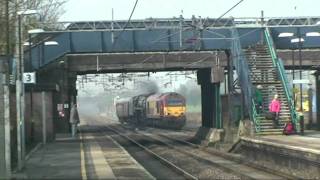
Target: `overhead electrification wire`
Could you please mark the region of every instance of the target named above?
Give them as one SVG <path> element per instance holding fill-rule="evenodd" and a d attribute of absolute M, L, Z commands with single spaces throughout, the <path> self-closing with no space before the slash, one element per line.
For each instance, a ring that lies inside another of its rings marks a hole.
<path fill-rule="evenodd" d="M 136 0 L 136 1 L 129 17 L 129 18 L 124 27 L 123 30 L 125 30 L 127 26 L 130 22 L 133 14 L 136 8 L 138 1 L 139 0 Z"/>
<path fill-rule="evenodd" d="M 115 38 L 115 40 L 113 44 L 113 45 L 116 44 L 116 43 L 118 39 L 121 35 L 123 32 L 127 27 L 131 20 L 133 14 L 136 8 L 138 1 L 139 0 L 136 0 L 136 1 L 129 17 L 128 20 L 121 31 L 120 32 Z"/>
<path fill-rule="evenodd" d="M 228 10 L 220 16 L 218 17 L 216 21 L 220 20 L 220 19 L 232 10 L 240 4 L 240 3 L 244 1 L 245 0 L 240 0 L 238 3 L 233 6 Z"/>

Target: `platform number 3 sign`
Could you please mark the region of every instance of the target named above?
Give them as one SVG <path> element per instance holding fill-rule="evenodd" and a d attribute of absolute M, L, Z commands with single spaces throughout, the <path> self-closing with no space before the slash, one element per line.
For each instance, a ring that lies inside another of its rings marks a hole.
<path fill-rule="evenodd" d="M 23 82 L 26 84 L 35 84 L 36 82 L 36 77 L 35 72 L 27 72 L 23 74 Z"/>

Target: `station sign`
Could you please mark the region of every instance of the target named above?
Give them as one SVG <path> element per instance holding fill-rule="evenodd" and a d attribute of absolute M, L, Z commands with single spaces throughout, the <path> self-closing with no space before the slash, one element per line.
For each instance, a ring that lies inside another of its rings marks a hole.
<path fill-rule="evenodd" d="M 298 80 L 293 80 L 293 84 L 310 84 L 310 80 L 308 79 L 296 79 Z"/>
<path fill-rule="evenodd" d="M 36 82 L 36 73 L 34 72 L 27 72 L 23 73 L 23 82 L 26 84 L 35 84 Z"/>

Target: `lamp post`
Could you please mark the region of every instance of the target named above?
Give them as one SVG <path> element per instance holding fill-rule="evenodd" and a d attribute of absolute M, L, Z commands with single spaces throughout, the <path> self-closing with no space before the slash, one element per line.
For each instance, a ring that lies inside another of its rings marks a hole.
<path fill-rule="evenodd" d="M 18 11 L 17 14 L 17 18 L 15 22 L 15 49 L 14 58 L 16 66 L 15 65 L 16 75 L 16 97 L 17 131 L 17 152 L 18 170 L 20 171 L 24 165 L 25 151 L 25 136 L 24 138 L 25 132 L 25 127 L 24 112 L 25 106 L 24 93 L 23 88 L 24 90 L 23 77 L 24 68 L 23 57 L 23 46 L 22 41 L 23 37 L 22 24 L 22 18 L 25 16 L 30 15 L 37 14 L 37 10 L 26 10 L 22 11 Z"/>
<path fill-rule="evenodd" d="M 299 27 L 297 31 L 298 35 L 298 38 L 294 38 L 289 41 L 292 43 L 297 43 L 298 45 L 298 50 L 299 66 L 299 79 L 302 80 L 302 56 L 301 52 L 302 48 L 302 44 L 305 40 L 303 39 L 301 35 L 300 29 Z M 300 83 L 300 88 L 299 86 L 300 92 L 300 111 L 303 112 L 303 99 L 302 101 L 303 97 L 302 88 L 302 83 Z"/>
<path fill-rule="evenodd" d="M 297 30 L 298 35 L 298 39 L 299 55 L 299 77 L 301 81 L 302 78 L 302 57 L 301 53 L 302 43 L 303 42 L 301 36 L 300 27 L 298 27 L 298 32 Z M 300 110 L 302 114 L 303 110 L 303 102 L 302 97 L 303 99 L 302 87 L 302 83 L 300 83 Z"/>
<path fill-rule="evenodd" d="M 292 47 L 292 67 L 293 65 L 292 74 L 292 81 L 296 80 L 295 79 L 295 57 L 294 50 Z M 296 107 L 295 92 L 295 84 L 292 85 L 293 89 L 292 93 L 294 102 L 294 107 Z"/>

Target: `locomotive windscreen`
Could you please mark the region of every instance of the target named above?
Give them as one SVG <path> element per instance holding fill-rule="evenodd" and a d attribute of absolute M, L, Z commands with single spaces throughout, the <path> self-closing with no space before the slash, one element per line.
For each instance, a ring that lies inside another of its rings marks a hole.
<path fill-rule="evenodd" d="M 182 99 L 173 99 L 171 98 L 167 100 L 167 105 L 170 106 L 183 106 L 184 104 L 184 100 Z"/>

